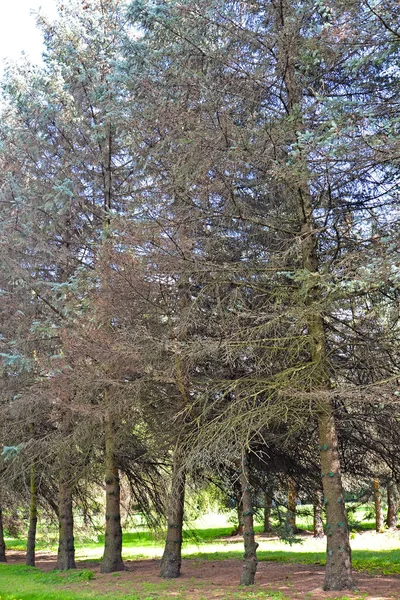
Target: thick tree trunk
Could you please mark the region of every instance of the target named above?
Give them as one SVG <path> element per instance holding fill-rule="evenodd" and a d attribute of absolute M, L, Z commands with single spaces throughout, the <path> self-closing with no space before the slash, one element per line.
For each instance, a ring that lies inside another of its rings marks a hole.
<path fill-rule="evenodd" d="M 298 488 L 296 482 L 291 478 L 289 478 L 288 485 L 287 513 L 286 517 L 287 523 L 293 533 L 297 533 L 296 520 L 296 514 L 297 502 Z"/>
<path fill-rule="evenodd" d="M 354 588 L 352 576 L 351 552 L 347 519 L 341 476 L 336 427 L 332 400 L 329 394 L 330 386 L 329 365 L 327 357 L 325 329 L 322 317 L 318 310 L 319 290 L 315 288 L 310 290 L 307 302 L 310 313 L 308 317 L 308 327 L 310 339 L 310 351 L 313 368 L 313 392 L 320 390 L 320 398 L 316 403 L 320 449 L 321 471 L 326 510 L 327 556 L 324 590 L 341 590 Z M 318 260 L 314 230 L 312 199 L 307 189 L 299 189 L 298 194 L 299 203 L 298 207 L 302 238 L 302 251 L 304 268 L 312 273 L 318 272 Z"/>
<path fill-rule="evenodd" d="M 314 504 L 313 509 L 314 507 L 313 524 L 313 532 L 314 538 L 324 538 L 324 532 L 322 516 L 323 508 L 323 494 L 320 490 L 316 490 L 314 497 Z"/>
<path fill-rule="evenodd" d="M 0 563 L 4 563 L 7 562 L 6 555 L 6 549 L 4 537 L 3 519 L 2 516 L 2 510 L 0 507 Z"/>
<path fill-rule="evenodd" d="M 316 396 L 315 406 L 318 422 L 322 477 L 326 508 L 327 548 L 327 558 L 324 590 L 353 589 L 350 546 L 346 512 L 344 501 L 337 443 L 337 436 L 332 399 L 329 393 L 331 387 L 330 380 L 331 376 L 327 354 L 327 343 L 322 315 L 323 308 L 321 304 L 324 298 L 318 286 L 319 257 L 317 247 L 316 228 L 314 223 L 313 200 L 309 185 L 310 177 L 306 156 L 299 152 L 293 163 L 295 171 L 291 169 L 286 182 L 296 204 L 299 230 L 296 239 L 301 245 L 303 278 L 308 271 L 307 285 L 304 290 L 305 296 L 304 306 L 309 338 L 310 362 L 310 381 L 309 390 Z M 301 113 L 303 103 L 303 91 L 300 85 L 296 66 L 298 49 L 296 45 L 296 36 L 301 39 L 300 29 L 292 29 L 296 20 L 294 4 L 285 0 L 277 4 L 276 20 L 280 35 L 277 48 L 278 60 L 284 67 L 281 72 L 287 95 L 286 106 L 292 120 L 293 127 L 289 137 L 293 143 L 297 143 L 299 132 L 303 131 L 305 126 Z"/>
<path fill-rule="evenodd" d="M 122 558 L 122 533 L 120 509 L 120 485 L 118 465 L 115 449 L 115 429 L 111 418 L 108 417 L 105 424 L 105 473 L 106 495 L 106 520 L 104 553 L 101 566 L 101 573 L 107 573 L 125 570 Z"/>
<path fill-rule="evenodd" d="M 324 585 L 324 590 L 337 590 L 352 589 L 354 586 L 352 578 L 351 553 L 348 526 L 341 477 L 339 456 L 337 446 L 337 436 L 333 412 L 330 401 L 326 400 L 320 407 L 318 418 L 319 424 L 319 436 L 321 448 L 321 463 L 324 495 L 326 510 L 326 524 L 327 546 L 326 571 Z"/>
<path fill-rule="evenodd" d="M 397 529 L 397 517 L 399 508 L 398 491 L 396 484 L 393 479 L 389 479 L 387 487 L 387 499 L 388 507 L 386 523 L 387 523 L 387 527 L 394 530 Z"/>
<path fill-rule="evenodd" d="M 376 532 L 381 533 L 384 531 L 384 523 L 382 505 L 382 495 L 380 489 L 380 483 L 379 478 L 375 478 L 373 481 L 374 496 L 375 512 L 375 519 L 376 523 L 375 524 Z"/>
<path fill-rule="evenodd" d="M 268 485 L 264 493 L 264 508 L 263 531 L 264 533 L 268 533 L 272 531 L 271 518 L 271 513 L 273 497 L 273 485 Z"/>
<path fill-rule="evenodd" d="M 321 471 L 326 510 L 327 553 L 324 586 L 324 590 L 341 590 L 354 588 L 352 576 L 351 552 L 347 519 L 341 476 L 336 427 L 332 399 L 326 392 L 330 390 L 329 367 L 326 354 L 326 339 L 323 320 L 319 312 L 312 312 L 308 319 L 308 325 L 310 340 L 311 359 L 314 366 L 314 391 L 319 389 L 321 393 L 320 400 L 316 402 L 320 449 Z M 310 195 L 299 191 L 299 199 L 301 203 L 298 216 L 302 218 L 301 228 L 303 237 L 302 245 L 304 268 L 314 273 L 318 271 L 318 263 L 314 235 L 314 228 L 312 216 L 312 203 Z M 309 304 L 318 300 L 318 290 L 310 290 Z"/>
<path fill-rule="evenodd" d="M 68 482 L 62 479 L 59 486 L 59 542 L 58 549 L 57 568 L 61 570 L 76 569 L 75 558 L 74 538 L 73 529 L 73 516 L 72 493 L 71 488 Z"/>
<path fill-rule="evenodd" d="M 243 569 L 241 577 L 241 584 L 246 586 L 254 584 L 258 561 L 256 552 L 259 544 L 255 542 L 255 536 L 253 518 L 254 513 L 251 490 L 249 479 L 249 472 L 248 457 L 247 453 L 243 450 L 240 478 L 242 491 L 244 534 L 244 558 Z"/>
<path fill-rule="evenodd" d="M 32 465 L 30 475 L 30 502 L 29 525 L 27 544 L 26 565 L 31 566 L 35 566 L 35 549 L 36 541 L 37 519 L 37 503 L 36 480 L 35 468 Z"/>
<path fill-rule="evenodd" d="M 181 569 L 181 558 L 183 527 L 185 492 L 185 473 L 182 467 L 182 463 L 178 449 L 176 449 L 175 453 L 170 493 L 169 497 L 167 531 L 165 546 L 161 562 L 160 571 L 160 576 L 168 579 L 179 578 Z"/>

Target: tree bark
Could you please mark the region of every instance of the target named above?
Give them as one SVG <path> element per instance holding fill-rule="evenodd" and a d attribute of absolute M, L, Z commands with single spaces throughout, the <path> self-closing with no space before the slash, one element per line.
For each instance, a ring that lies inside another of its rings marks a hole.
<path fill-rule="evenodd" d="M 307 157 L 300 151 L 293 163 L 295 171 L 291 170 L 290 175 L 295 177 L 287 179 L 287 186 L 293 197 L 297 212 L 298 230 L 296 237 L 301 246 L 302 264 L 304 274 L 309 273 L 304 302 L 309 340 L 310 362 L 310 380 L 309 391 L 320 395 L 315 402 L 318 425 L 320 447 L 321 467 L 326 509 L 327 547 L 327 557 L 324 590 L 341 590 L 354 588 L 352 577 L 351 554 L 347 517 L 344 500 L 337 443 L 337 436 L 332 397 L 329 393 L 331 388 L 329 362 L 327 356 L 327 345 L 321 303 L 323 297 L 318 287 L 318 279 L 319 259 L 317 247 L 316 228 L 314 223 L 313 200 L 309 185 L 310 175 L 308 171 Z M 303 131 L 305 127 L 301 112 L 303 101 L 303 92 L 296 68 L 298 48 L 296 44 L 301 41 L 300 24 L 293 28 L 296 18 L 294 5 L 286 0 L 282 0 L 277 6 L 276 20 L 280 35 L 280 42 L 277 50 L 279 63 L 286 67 L 280 70 L 287 94 L 286 109 L 292 120 L 291 140 L 296 143 L 299 131 Z"/>
<path fill-rule="evenodd" d="M 354 586 L 352 578 L 351 553 L 348 526 L 341 477 L 339 456 L 337 446 L 337 437 L 333 411 L 330 401 L 325 401 L 325 407 L 321 406 L 319 414 L 319 433 L 321 448 L 321 462 L 324 496 L 324 501 L 326 508 L 326 523 L 327 545 L 326 572 L 324 584 L 324 590 L 337 590 L 352 589 Z"/>
<path fill-rule="evenodd" d="M 174 459 L 173 469 L 167 515 L 168 513 L 167 532 L 165 545 L 160 568 L 160 576 L 167 579 L 179 578 L 181 570 L 181 558 L 184 510 L 185 490 L 185 483 L 186 477 L 182 465 L 182 461 L 178 449 L 176 449 Z"/>
<path fill-rule="evenodd" d="M 387 487 L 387 497 L 388 509 L 386 523 L 387 523 L 387 527 L 394 530 L 397 529 L 397 517 L 399 508 L 398 491 L 395 481 L 393 479 L 389 479 Z"/>
<path fill-rule="evenodd" d="M 324 590 L 341 590 L 354 588 L 352 576 L 351 555 L 347 518 L 341 476 L 336 427 L 331 396 L 325 393 L 330 391 L 329 363 L 327 359 L 326 340 L 324 325 L 321 314 L 313 307 L 308 317 L 308 327 L 310 339 L 310 347 L 311 361 L 313 365 L 313 392 L 320 390 L 320 398 L 316 403 L 320 449 L 321 471 L 326 510 L 327 554 Z M 307 189 L 298 189 L 298 196 L 299 203 L 298 213 L 301 226 L 303 267 L 311 273 L 318 273 L 318 261 L 313 219 L 312 199 Z M 318 289 L 314 288 L 309 291 L 307 303 L 310 307 L 319 300 Z"/>
<path fill-rule="evenodd" d="M 375 478 L 373 481 L 374 496 L 375 512 L 375 528 L 377 533 L 382 533 L 384 530 L 384 523 L 382 505 L 382 495 L 380 489 L 380 482 L 379 478 Z"/>
<path fill-rule="evenodd" d="M 323 494 L 320 490 L 316 490 L 314 497 L 314 507 L 313 526 L 314 538 L 324 538 L 324 532 L 322 516 L 323 506 Z"/>
<path fill-rule="evenodd" d="M 73 514 L 72 493 L 70 483 L 62 479 L 61 480 L 59 486 L 59 542 L 58 549 L 57 568 L 61 570 L 76 569 L 75 558 L 74 538 L 73 529 Z"/>
<path fill-rule="evenodd" d="M 268 485 L 264 493 L 264 509 L 263 532 L 268 533 L 272 531 L 271 518 L 271 513 L 273 497 L 273 485 Z"/>
<path fill-rule="evenodd" d="M 326 511 L 327 554 L 324 590 L 341 590 L 354 588 L 352 576 L 351 552 L 347 519 L 341 476 L 336 427 L 331 396 L 325 393 L 330 390 L 329 366 L 326 354 L 326 339 L 323 320 L 317 309 L 313 309 L 308 318 L 311 360 L 314 367 L 314 391 L 321 390 L 320 400 L 316 402 L 320 448 L 321 472 Z M 304 268 L 313 273 L 318 272 L 318 262 L 312 210 L 312 200 L 308 190 L 298 190 L 299 204 L 299 218 L 301 225 L 303 262 Z M 318 290 L 314 288 L 309 293 L 308 305 L 318 300 Z"/>
<path fill-rule="evenodd" d="M 243 536 L 244 532 L 244 524 L 242 514 L 243 516 L 243 503 L 239 502 L 237 506 L 238 523 L 237 527 L 235 531 L 235 535 Z"/>
<path fill-rule="evenodd" d="M 4 537 L 3 519 L 2 516 L 2 510 L 0 507 L 0 563 L 4 563 L 7 562 L 6 555 L 6 549 Z"/>
<path fill-rule="evenodd" d="M 255 541 L 254 523 L 253 520 L 254 511 L 250 484 L 249 481 L 249 473 L 248 454 L 243 449 L 241 467 L 240 480 L 242 491 L 244 534 L 244 558 L 243 569 L 241 577 L 241 584 L 246 586 L 254 584 L 258 561 L 256 552 L 259 544 Z"/>
<path fill-rule="evenodd" d="M 29 525 L 27 544 L 26 563 L 27 566 L 35 566 L 35 549 L 36 541 L 37 519 L 37 502 L 36 479 L 35 467 L 32 464 L 30 474 L 30 502 Z"/>
<path fill-rule="evenodd" d="M 118 465 L 115 449 L 115 428 L 112 420 L 108 415 L 105 425 L 105 474 L 106 496 L 106 520 L 104 553 L 101 566 L 101 573 L 108 573 L 125 570 L 125 568 L 122 558 L 122 533 L 120 509 L 120 483 Z"/>
<path fill-rule="evenodd" d="M 296 520 L 296 514 L 297 502 L 298 488 L 296 482 L 291 478 L 289 478 L 288 485 L 287 515 L 286 518 L 288 524 L 293 533 L 297 533 Z"/>
<path fill-rule="evenodd" d="M 240 482 L 234 482 L 234 493 L 236 501 L 236 505 L 238 525 L 233 532 L 232 535 L 243 535 L 244 530 L 243 517 L 243 509 L 242 492 Z"/>

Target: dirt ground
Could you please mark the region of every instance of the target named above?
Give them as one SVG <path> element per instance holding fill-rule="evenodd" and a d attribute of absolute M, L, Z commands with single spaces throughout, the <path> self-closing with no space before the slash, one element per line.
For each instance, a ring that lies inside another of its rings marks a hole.
<path fill-rule="evenodd" d="M 354 594 L 347 592 L 323 592 L 322 587 L 324 575 L 324 568 L 317 565 L 288 564 L 271 562 L 259 562 L 254 593 L 267 592 L 280 592 L 291 600 L 321 600 L 346 597 L 367 600 L 375 600 L 400 599 L 400 576 L 373 576 L 362 573 L 354 573 L 358 592 Z M 195 559 L 184 559 L 182 569 L 182 575 L 179 580 L 169 581 L 165 584 L 165 588 L 158 592 L 155 598 L 171 598 L 179 596 L 188 600 L 232 598 L 240 590 L 238 583 L 242 566 L 240 560 L 233 559 L 220 561 L 214 561 Z M 154 583 L 159 587 L 162 581 L 159 576 L 159 560 L 136 560 L 126 562 L 127 571 L 116 574 L 100 574 L 98 562 L 84 561 L 78 563 L 78 569 L 88 568 L 96 574 L 90 582 L 84 583 L 85 589 L 104 593 L 114 591 L 127 592 L 142 591 L 146 584 Z M 53 570 L 56 566 L 56 556 L 38 551 L 36 566 L 43 570 Z M 9 563 L 24 562 L 24 554 L 20 552 L 8 552 Z M 75 590 L 79 583 L 62 586 Z"/>

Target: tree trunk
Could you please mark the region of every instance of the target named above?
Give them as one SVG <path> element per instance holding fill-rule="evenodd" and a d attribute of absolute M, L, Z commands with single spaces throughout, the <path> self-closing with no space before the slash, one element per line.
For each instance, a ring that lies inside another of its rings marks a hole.
<path fill-rule="evenodd" d="M 389 479 L 387 487 L 387 498 L 388 508 L 387 517 L 386 524 L 387 522 L 387 527 L 394 530 L 397 529 L 397 518 L 399 506 L 398 501 L 398 490 L 396 484 L 393 479 Z"/>
<path fill-rule="evenodd" d="M 287 515 L 286 516 L 287 523 L 294 534 L 297 532 L 296 522 L 296 518 L 297 498 L 298 490 L 296 482 L 291 478 L 289 478 L 288 485 Z"/>
<path fill-rule="evenodd" d="M 73 529 L 73 516 L 72 493 L 70 485 L 67 481 L 61 480 L 59 487 L 59 542 L 58 549 L 57 568 L 61 570 L 76 569 L 75 558 L 74 540 Z"/>
<path fill-rule="evenodd" d="M 313 524 L 314 538 L 323 538 L 324 536 L 323 522 L 322 518 L 323 504 L 323 494 L 320 490 L 316 490 L 314 497 L 314 511 Z"/>
<path fill-rule="evenodd" d="M 240 482 L 234 482 L 234 493 L 236 501 L 236 505 L 238 525 L 233 532 L 232 535 L 243 535 L 244 530 L 243 517 L 243 509 L 242 492 Z"/>
<path fill-rule="evenodd" d="M 298 225 L 297 241 L 301 246 L 303 277 L 309 273 L 304 291 L 305 320 L 307 325 L 309 340 L 310 362 L 310 376 L 309 391 L 313 392 L 318 423 L 323 489 L 325 498 L 327 527 L 327 557 L 324 590 L 340 590 L 353 588 L 350 545 L 346 511 L 344 501 L 337 441 L 337 436 L 332 397 L 329 393 L 331 388 L 330 379 L 331 375 L 327 353 L 327 343 L 322 314 L 323 308 L 322 304 L 323 296 L 318 286 L 318 277 L 319 261 L 314 213 L 313 200 L 309 185 L 310 177 L 307 161 L 308 157 L 301 150 L 292 162 L 295 172 L 291 169 L 286 183 L 296 205 Z M 292 121 L 289 138 L 293 143 L 297 143 L 298 133 L 303 131 L 305 126 L 301 112 L 304 98 L 296 67 L 297 56 L 296 35 L 301 38 L 300 29 L 294 30 L 292 25 L 295 21 L 295 5 L 286 1 L 282 1 L 277 5 L 276 20 L 280 34 L 277 51 L 280 63 L 286 67 L 281 72 L 287 95 L 286 102 L 287 109 Z"/>
<path fill-rule="evenodd" d="M 380 489 L 380 482 L 378 477 L 373 480 L 374 498 L 375 510 L 376 532 L 381 533 L 384 531 L 384 523 L 382 505 L 382 495 Z"/>
<path fill-rule="evenodd" d="M 0 507 L 0 563 L 4 563 L 7 562 L 6 555 L 5 551 L 6 551 L 4 536 L 3 520 L 2 515 L 2 510 Z"/>
<path fill-rule="evenodd" d="M 104 553 L 101 566 L 101 573 L 107 573 L 121 571 L 125 569 L 122 559 L 122 533 L 120 509 L 120 485 L 118 465 L 115 450 L 115 428 L 111 418 L 108 417 L 105 424 L 105 473 L 106 495 L 106 520 Z"/>
<path fill-rule="evenodd" d="M 323 486 L 326 510 L 326 524 L 327 546 L 326 571 L 324 585 L 324 590 L 337 590 L 352 589 L 354 586 L 352 578 L 351 553 L 348 526 L 341 477 L 339 456 L 337 446 L 337 435 L 331 403 L 328 399 L 320 408 L 319 415 L 319 436 L 321 448 L 321 462 Z"/>
<path fill-rule="evenodd" d="M 243 449 L 240 480 L 242 491 L 244 534 L 244 560 L 243 569 L 241 577 L 241 584 L 246 586 L 254 584 L 258 561 L 256 552 L 259 544 L 255 542 L 255 536 L 253 518 L 254 513 L 251 490 L 249 480 L 248 455 Z"/>
<path fill-rule="evenodd" d="M 271 518 L 271 513 L 273 497 L 273 485 L 268 485 L 264 493 L 264 513 L 263 532 L 268 533 L 272 531 Z"/>
<path fill-rule="evenodd" d="M 326 510 L 327 553 L 324 590 L 341 590 L 354 588 L 352 576 L 351 552 L 346 510 L 344 500 L 337 440 L 337 435 L 332 398 L 329 394 L 330 388 L 330 373 L 327 355 L 325 330 L 323 320 L 318 308 L 319 292 L 318 288 L 312 288 L 308 293 L 306 304 L 309 308 L 309 315 L 307 321 L 310 340 L 310 351 L 313 370 L 313 392 L 320 390 L 320 397 L 316 404 L 320 449 L 321 471 Z M 303 267 L 311 273 L 318 273 L 318 261 L 313 218 L 312 199 L 307 188 L 298 190 L 298 213 L 301 226 Z"/>
<path fill-rule="evenodd" d="M 170 494 L 169 496 L 168 513 L 167 533 L 165 545 L 160 568 L 160 576 L 168 579 L 179 578 L 181 569 L 181 557 L 184 509 L 185 491 L 185 473 L 182 467 L 182 461 L 178 449 L 175 452 Z"/>
<path fill-rule="evenodd" d="M 37 504 L 36 481 L 35 467 L 32 464 L 30 474 L 30 502 L 29 525 L 27 544 L 26 563 L 27 566 L 35 566 L 35 550 L 36 540 L 37 518 Z"/>
<path fill-rule="evenodd" d="M 244 530 L 243 513 L 243 504 L 241 500 L 237 505 L 237 509 L 238 523 L 236 530 L 234 531 L 234 535 L 238 535 L 241 536 L 244 534 Z"/>
<path fill-rule="evenodd" d="M 318 310 L 318 303 L 320 296 L 318 289 L 312 288 L 308 293 L 308 298 L 306 303 L 309 307 L 308 326 L 310 341 L 310 351 L 313 368 L 313 391 L 321 390 L 320 398 L 316 403 L 320 449 L 321 471 L 326 510 L 327 556 L 324 590 L 341 590 L 354 588 L 352 576 L 351 552 L 347 519 L 340 468 L 336 427 L 332 399 L 329 394 L 330 386 L 329 364 L 327 358 L 326 339 L 323 319 Z M 303 267 L 311 273 L 318 273 L 318 259 L 314 229 L 312 199 L 308 189 L 298 189 L 298 215 L 301 226 Z"/>

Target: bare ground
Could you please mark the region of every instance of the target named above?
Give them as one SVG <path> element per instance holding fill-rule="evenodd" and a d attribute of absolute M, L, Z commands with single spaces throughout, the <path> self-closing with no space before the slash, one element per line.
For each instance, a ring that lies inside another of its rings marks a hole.
<path fill-rule="evenodd" d="M 341 592 L 323 592 L 322 587 L 324 575 L 324 568 L 317 565 L 287 564 L 263 561 L 259 563 L 254 592 L 255 596 L 262 598 L 261 592 L 265 591 L 265 597 L 268 598 L 268 592 L 279 592 L 291 600 L 318 600 L 350 598 L 368 600 L 377 600 L 400 599 L 400 576 L 374 576 L 362 573 L 355 573 L 357 593 Z M 242 566 L 240 560 L 234 559 L 215 561 L 196 559 L 183 559 L 182 574 L 180 579 L 166 582 L 163 588 L 150 597 L 161 600 L 177 597 L 187 600 L 211 600 L 233 598 L 243 588 L 239 588 L 238 583 Z M 84 561 L 78 563 L 78 569 L 88 568 L 96 574 L 90 582 L 84 583 L 86 589 L 103 593 L 120 591 L 123 599 L 123 593 L 142 592 L 148 584 L 156 584 L 155 589 L 164 581 L 159 578 L 159 560 L 126 561 L 127 571 L 116 574 L 100 574 L 98 562 Z M 56 569 L 56 555 L 37 552 L 37 567 L 44 570 Z M 24 554 L 21 552 L 8 552 L 9 563 L 24 562 Z M 82 583 L 72 583 L 63 587 L 73 590 L 81 587 Z"/>

